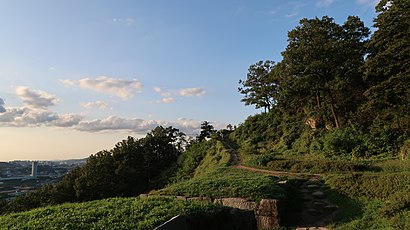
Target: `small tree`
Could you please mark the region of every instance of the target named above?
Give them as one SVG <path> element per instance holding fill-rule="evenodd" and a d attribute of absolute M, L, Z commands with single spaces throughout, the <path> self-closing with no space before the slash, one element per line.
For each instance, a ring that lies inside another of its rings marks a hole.
<path fill-rule="evenodd" d="M 207 121 L 204 121 L 201 125 L 201 131 L 199 135 L 197 136 L 197 140 L 200 141 L 207 139 L 205 138 L 210 138 L 212 133 L 215 133 L 216 131 L 212 125 Z"/>

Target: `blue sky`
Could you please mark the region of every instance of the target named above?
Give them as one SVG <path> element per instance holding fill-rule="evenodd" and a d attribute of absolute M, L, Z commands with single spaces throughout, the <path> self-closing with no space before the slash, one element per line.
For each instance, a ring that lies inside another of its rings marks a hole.
<path fill-rule="evenodd" d="M 201 1 L 197 0 L 160 0 L 156 1 L 108 0 L 0 0 L 0 162 L 15 159 L 62 159 L 86 157 L 102 149 L 110 149 L 117 142 L 129 135 L 140 137 L 157 125 L 171 125 L 189 134 L 197 134 L 200 122 L 207 120 L 219 129 L 229 124 L 240 124 L 247 116 L 260 112 L 251 107 L 246 107 L 240 102 L 241 96 L 237 91 L 238 79 L 245 79 L 248 67 L 260 60 L 280 61 L 282 52 L 287 44 L 287 32 L 294 28 L 300 19 L 327 16 L 333 17 L 337 23 L 342 23 L 350 15 L 357 15 L 371 28 L 375 16 L 374 7 L 377 1 L 371 0 L 298 0 L 293 1 L 265 0 L 252 1 L 248 0 Z"/>

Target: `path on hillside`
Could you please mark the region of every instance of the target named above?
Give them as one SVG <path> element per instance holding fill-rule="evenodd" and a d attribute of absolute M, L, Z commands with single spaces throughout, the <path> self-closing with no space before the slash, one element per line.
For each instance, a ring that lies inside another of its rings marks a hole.
<path fill-rule="evenodd" d="M 327 199 L 326 195 L 329 189 L 322 179 L 323 174 L 299 173 L 261 169 L 242 165 L 240 158 L 235 149 L 223 140 L 224 146 L 229 149 L 230 155 L 230 165 L 239 169 L 267 174 L 279 177 L 289 177 L 296 178 L 292 186 L 284 185 L 290 195 L 292 200 L 287 201 L 290 210 L 287 214 L 291 216 L 292 225 L 297 225 L 296 230 L 307 230 L 320 229 L 325 230 L 327 225 L 333 221 L 337 213 L 338 207 L 334 205 Z"/>

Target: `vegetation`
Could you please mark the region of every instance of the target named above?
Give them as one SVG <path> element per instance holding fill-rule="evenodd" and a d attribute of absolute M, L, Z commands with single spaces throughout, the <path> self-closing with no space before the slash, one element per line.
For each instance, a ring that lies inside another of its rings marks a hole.
<path fill-rule="evenodd" d="M 219 168 L 216 170 L 193 178 L 193 179 L 169 185 L 165 188 L 154 193 L 154 194 L 169 195 L 180 195 L 190 197 L 209 197 L 213 198 L 236 197 L 246 198 L 250 200 L 258 200 L 264 198 L 280 199 L 286 197 L 283 189 L 277 185 L 278 179 L 279 178 L 254 172 L 248 172 L 239 169 L 223 168 Z"/>
<path fill-rule="evenodd" d="M 233 137 L 240 144 L 243 152 L 252 151 L 257 154 L 273 152 L 292 155 L 316 155 L 329 158 L 359 159 L 377 157 L 395 156 L 406 140 L 410 138 L 409 120 L 410 102 L 409 51 L 407 27 L 409 26 L 409 2 L 404 0 L 386 1 L 379 2 L 376 9 L 379 14 L 375 21 L 375 26 L 379 29 L 369 38 L 369 30 L 358 17 L 351 16 L 341 25 L 334 22 L 333 18 L 327 16 L 311 19 L 302 19 L 297 27 L 288 33 L 288 45 L 282 53 L 283 58 L 282 62 L 261 61 L 250 66 L 247 78 L 240 81 L 239 92 L 245 95 L 242 100 L 247 105 L 253 105 L 257 108 L 266 108 L 264 113 L 250 117 L 234 132 Z"/>
<path fill-rule="evenodd" d="M 410 71 L 409 24 L 410 2 L 405 0 L 381 0 L 376 8 L 378 15 L 375 21 L 376 31 L 370 37 L 370 31 L 358 17 L 349 16 L 343 24 L 338 24 L 330 17 L 302 19 L 297 27 L 288 33 L 288 45 L 282 53 L 283 60 L 277 63 L 270 61 L 260 61 L 250 66 L 245 80 L 240 80 L 238 90 L 243 96 L 242 103 L 264 109 L 263 113 L 248 117 L 237 129 L 217 131 L 207 120 L 201 124 L 201 131 L 195 140 L 188 142 L 183 133 L 171 127 L 158 127 L 141 139 L 129 138 L 120 142 L 111 150 L 105 150 L 91 156 L 85 166 L 74 170 L 55 185 L 48 185 L 35 192 L 17 198 L 10 202 L 1 201 L 0 212 L 5 213 L 24 211 L 38 207 L 69 202 L 80 202 L 105 198 L 134 196 L 156 189 L 152 194 L 212 197 L 241 197 L 252 199 L 289 197 L 293 206 L 302 198 L 297 196 L 297 183 L 291 179 L 287 190 L 279 188 L 276 177 L 241 170 L 231 167 L 237 152 L 241 159 L 241 164 L 277 170 L 304 173 L 319 173 L 325 175 L 325 181 L 330 187 L 329 198 L 341 208 L 333 225 L 337 229 L 410 229 Z M 214 216 L 220 208 L 159 198 L 146 200 L 134 198 L 126 199 L 114 199 L 56 206 L 33 210 L 28 212 L 3 215 L 0 219 L 0 226 L 8 228 L 35 228 L 46 223 L 57 228 L 124 228 L 150 228 L 175 214 L 209 213 Z M 119 216 L 129 218 L 122 223 L 118 221 Z"/>
<path fill-rule="evenodd" d="M 0 229 L 153 229 L 172 217 L 177 215 L 181 215 L 189 217 L 202 216 L 209 218 L 215 218 L 224 208 L 218 205 L 181 201 L 170 198 L 149 198 L 115 198 L 79 203 L 69 203 L 60 205 L 41 208 L 29 211 L 0 216 Z"/>

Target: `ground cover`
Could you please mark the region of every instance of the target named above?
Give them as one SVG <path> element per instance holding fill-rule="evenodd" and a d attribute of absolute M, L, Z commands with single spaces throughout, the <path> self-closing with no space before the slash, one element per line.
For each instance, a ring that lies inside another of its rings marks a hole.
<path fill-rule="evenodd" d="M 16 213 L 0 216 L 0 229 L 85 229 L 152 229 L 174 216 L 178 215 L 191 216 L 203 216 L 207 218 L 215 218 L 219 212 L 223 211 L 223 207 L 213 204 L 207 204 L 195 202 L 177 200 L 172 198 L 156 197 L 150 197 L 148 198 L 113 198 L 80 203 L 68 203 L 60 205 L 44 207 L 25 212 Z"/>

